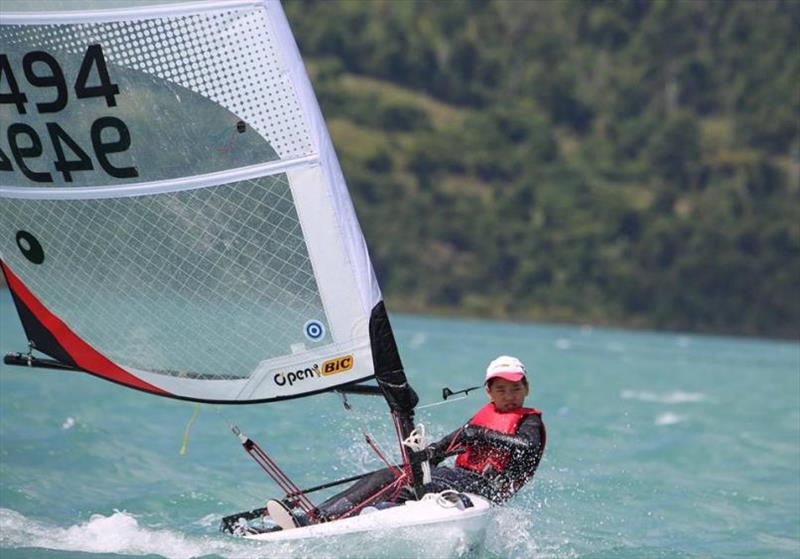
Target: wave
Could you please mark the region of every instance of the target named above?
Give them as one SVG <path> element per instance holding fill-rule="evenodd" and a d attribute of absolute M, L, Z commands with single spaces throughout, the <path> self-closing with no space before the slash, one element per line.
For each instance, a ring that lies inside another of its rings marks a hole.
<path fill-rule="evenodd" d="M 494 513 L 491 523 L 487 532 L 483 557 L 487 559 L 504 559 L 510 557 L 526 557 L 540 559 L 574 559 L 578 555 L 568 546 L 564 547 L 562 542 L 557 543 L 537 541 L 533 536 L 537 531 L 535 526 L 539 518 L 532 514 L 529 507 L 520 508 L 515 506 L 498 507 Z"/>
<path fill-rule="evenodd" d="M 448 536 L 447 527 L 437 529 L 441 538 L 432 538 L 430 531 L 414 529 L 357 533 L 302 541 L 262 542 L 235 538 L 223 535 L 184 534 L 173 530 L 141 526 L 135 517 L 126 511 L 116 511 L 109 516 L 95 514 L 86 522 L 63 528 L 28 518 L 13 509 L 0 508 L 0 555 L 3 549 L 44 549 L 50 552 L 118 554 L 122 556 L 156 556 L 168 559 L 181 559 L 221 557 L 225 559 L 288 558 L 301 558 L 312 557 L 316 559 L 381 558 L 472 557 L 483 554 L 481 550 L 458 542 L 459 530 Z M 520 528 L 514 549 L 537 549 L 529 534 Z M 501 537 L 489 541 L 499 556 L 507 556 L 508 545 L 507 538 Z M 208 514 L 194 523 L 205 530 L 219 522 L 220 517 Z M 527 516 L 523 511 L 509 512 L 518 520 Z"/>
<path fill-rule="evenodd" d="M 125 511 L 115 511 L 110 517 L 95 513 L 87 522 L 63 528 L 48 525 L 42 522 L 30 519 L 13 510 L 0 508 L 0 548 L 39 548 L 59 551 L 131 555 L 154 555 L 172 559 L 188 559 L 202 556 L 217 555 L 232 559 L 251 558 L 258 554 L 248 542 L 224 539 L 220 537 L 184 535 L 171 530 L 146 528 L 139 525 L 135 517 Z"/>
<path fill-rule="evenodd" d="M 689 416 L 676 414 L 671 412 L 667 412 L 657 416 L 654 423 L 659 426 L 664 426 L 671 425 L 683 422 L 687 420 Z"/>
<path fill-rule="evenodd" d="M 646 391 L 639 391 L 627 389 L 622 391 L 619 396 L 623 399 L 631 399 L 646 402 L 652 402 L 669 404 L 696 403 L 711 401 L 709 397 L 703 393 L 691 392 L 686 392 L 678 390 L 662 394 Z"/>

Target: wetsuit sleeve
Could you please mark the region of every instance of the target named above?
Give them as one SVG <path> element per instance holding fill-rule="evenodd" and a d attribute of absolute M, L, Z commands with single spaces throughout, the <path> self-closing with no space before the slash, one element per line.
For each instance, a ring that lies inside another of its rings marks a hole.
<path fill-rule="evenodd" d="M 436 442 L 429 445 L 426 450 L 428 459 L 434 467 L 448 457 L 454 455 L 456 450 L 460 448 L 464 449 L 457 443 L 461 443 L 460 439 L 465 427 L 461 427 Z"/>
<path fill-rule="evenodd" d="M 471 443 L 484 443 L 510 450 L 522 451 L 531 449 L 538 443 L 537 434 L 533 430 L 529 433 L 522 433 L 522 423 L 517 434 L 513 435 L 504 434 L 480 427 L 468 426 L 464 428 L 463 438 L 464 442 Z"/>
<path fill-rule="evenodd" d="M 512 459 L 503 475 L 507 480 L 520 486 L 533 476 L 543 455 L 545 443 L 545 428 L 541 417 L 537 415 L 530 415 L 525 417 L 519 426 L 516 435 L 510 438 L 517 439 L 517 444 L 510 447 Z"/>

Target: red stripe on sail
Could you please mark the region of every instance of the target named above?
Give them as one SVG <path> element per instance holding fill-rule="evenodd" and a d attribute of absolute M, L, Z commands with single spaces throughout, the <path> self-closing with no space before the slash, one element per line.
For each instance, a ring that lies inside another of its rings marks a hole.
<path fill-rule="evenodd" d="M 60 319 L 46 308 L 27 288 L 24 284 L 10 269 L 3 260 L 2 264 L 10 288 L 28 308 L 36 318 L 54 337 L 80 368 L 97 375 L 119 383 L 160 395 L 171 396 L 170 393 L 146 382 L 126 371 L 101 354 L 77 335 Z"/>

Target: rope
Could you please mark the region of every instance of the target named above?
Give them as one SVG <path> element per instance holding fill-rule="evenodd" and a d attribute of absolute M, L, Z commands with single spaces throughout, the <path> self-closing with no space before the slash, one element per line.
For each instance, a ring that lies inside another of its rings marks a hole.
<path fill-rule="evenodd" d="M 450 403 L 455 402 L 459 400 L 467 398 L 466 394 L 465 396 L 462 396 L 441 401 L 420 405 L 415 407 L 415 410 L 419 411 L 417 410 L 433 407 Z"/>
<path fill-rule="evenodd" d="M 423 424 L 419 424 L 401 444 L 406 447 L 415 452 L 419 452 L 424 451 L 427 445 L 426 440 L 425 428 Z M 429 460 L 426 460 L 420 464 L 423 474 L 423 483 L 427 484 L 431 482 L 431 472 Z"/>
<path fill-rule="evenodd" d="M 380 450 L 377 444 L 371 437 L 368 433 L 364 433 L 366 441 L 379 458 L 381 459 L 388 468 L 395 476 L 395 477 L 399 478 L 405 475 L 405 473 L 398 469 L 386 459 L 384 455 Z"/>
<path fill-rule="evenodd" d="M 188 451 L 188 444 L 190 436 L 191 429 L 200 412 L 201 408 L 200 404 L 197 402 L 194 406 L 194 410 L 192 415 L 187 424 L 184 430 L 181 447 L 179 453 L 181 456 L 185 456 Z"/>
<path fill-rule="evenodd" d="M 258 444 L 243 433 L 236 426 L 232 426 L 231 430 L 241 443 L 245 450 L 256 462 L 279 486 L 286 493 L 287 497 L 291 495 L 296 504 L 301 508 L 310 519 L 317 520 L 317 516 L 314 505 L 305 494 L 278 466 Z"/>
<path fill-rule="evenodd" d="M 398 443 L 401 451 L 401 457 L 403 461 L 403 469 L 408 479 L 413 479 L 412 471 L 408 454 L 402 440 L 400 421 L 398 417 L 395 413 L 392 413 L 392 418 Z"/>

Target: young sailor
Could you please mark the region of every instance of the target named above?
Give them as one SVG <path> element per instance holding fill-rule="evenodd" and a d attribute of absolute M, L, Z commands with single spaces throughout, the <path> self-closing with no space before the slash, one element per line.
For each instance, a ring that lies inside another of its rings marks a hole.
<path fill-rule="evenodd" d="M 498 504 L 503 503 L 521 488 L 534 474 L 542 457 L 546 440 L 545 427 L 538 409 L 523 407 L 530 390 L 525 367 L 521 361 L 513 357 L 503 355 L 492 361 L 486 369 L 484 387 L 489 400 L 466 424 L 418 454 L 416 460 L 428 460 L 431 465 L 431 482 L 424 486 L 425 493 L 453 490 L 478 494 Z M 328 499 L 317 508 L 318 517 L 324 520 L 337 518 L 368 501 L 376 500 L 376 496 L 396 478 L 388 468 L 368 475 L 346 490 Z M 305 517 L 289 510 L 281 501 L 271 500 L 266 504 L 270 517 L 285 529 L 307 524 Z M 438 466 L 444 459 L 458 453 L 454 466 Z M 414 498 L 408 493 L 400 497 L 400 501 Z"/>

